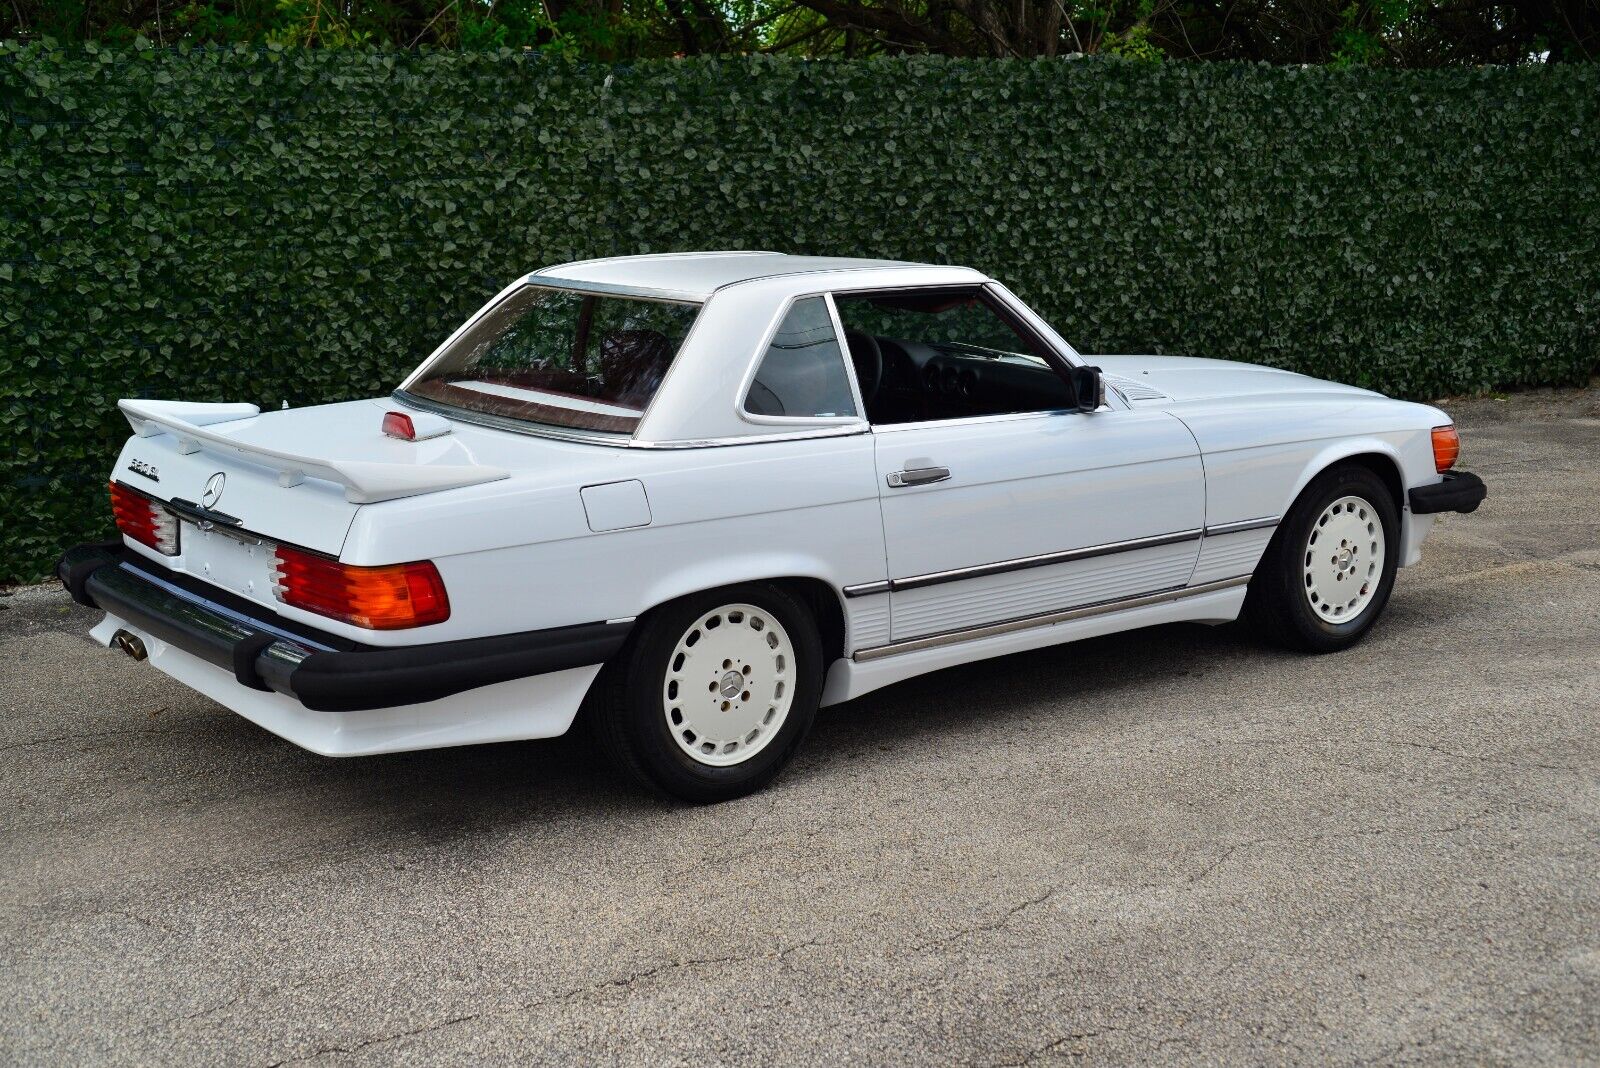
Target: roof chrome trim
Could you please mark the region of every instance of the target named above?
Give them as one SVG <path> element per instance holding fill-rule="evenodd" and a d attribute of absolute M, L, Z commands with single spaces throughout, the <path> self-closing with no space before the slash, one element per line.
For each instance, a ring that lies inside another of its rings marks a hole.
<path fill-rule="evenodd" d="M 852 257 L 814 257 L 764 250 L 720 250 L 706 253 L 672 253 L 603 257 L 548 266 L 523 277 L 521 281 L 562 282 L 574 288 L 586 288 L 634 294 L 654 293 L 678 295 L 661 299 L 682 299 L 700 303 L 708 300 L 718 292 L 732 287 L 790 277 L 890 270 L 924 269 L 966 272 L 973 276 L 955 284 L 986 284 L 993 280 L 976 269 L 957 265 L 930 264 L 913 261 L 888 261 L 861 257 L 858 262 L 831 266 L 772 270 L 733 279 L 695 291 L 658 289 L 614 283 L 584 282 L 565 278 L 557 272 L 567 268 L 580 268 L 645 260 L 674 260 L 687 261 L 747 256 L 777 259 L 827 259 L 848 260 Z"/>
<path fill-rule="evenodd" d="M 534 273 L 525 277 L 522 282 L 533 287 L 545 287 L 598 295 L 613 295 L 690 304 L 701 306 L 707 301 L 705 293 L 612 283 L 584 281 Z"/>
<path fill-rule="evenodd" d="M 1204 536 L 1211 537 L 1278 526 L 1281 520 L 1281 516 L 1271 516 L 1212 525 L 1207 525 L 1204 529 Z"/>
<path fill-rule="evenodd" d="M 956 285 L 988 285 L 991 279 L 972 268 L 944 265 L 925 264 L 908 261 L 876 262 L 868 261 L 860 265 L 797 269 L 788 271 L 778 271 L 722 283 L 710 290 L 708 296 L 730 288 L 782 278 L 791 278 L 809 275 L 833 275 L 875 271 L 889 271 L 922 269 L 931 270 L 969 271 L 977 277 L 958 281 L 935 283 L 931 286 L 916 286 L 854 287 L 843 290 L 828 290 L 845 293 L 870 292 L 877 289 L 910 288 L 920 289 Z"/>
<path fill-rule="evenodd" d="M 850 659 L 859 663 L 922 650 L 1051 626 L 1056 624 L 1170 602 L 1247 585 L 1252 576 L 1242 575 L 1193 586 L 1172 587 L 1146 594 L 1091 603 L 1071 608 L 957 630 L 937 633 L 856 651 Z"/>
<path fill-rule="evenodd" d="M 531 273 L 537 275 L 561 269 L 627 261 L 649 260 L 673 260 L 732 257 L 737 256 L 784 256 L 789 254 L 770 250 L 729 250 L 728 249 L 687 252 L 645 253 L 598 257 L 550 265 Z"/>
<path fill-rule="evenodd" d="M 1203 533 L 1200 527 L 1186 530 L 1060 551 L 966 567 L 847 587 L 842 591 L 846 597 L 855 597 L 884 591 L 876 588 L 862 589 L 882 585 L 895 592 L 981 577 L 1169 545 L 1199 540 Z"/>

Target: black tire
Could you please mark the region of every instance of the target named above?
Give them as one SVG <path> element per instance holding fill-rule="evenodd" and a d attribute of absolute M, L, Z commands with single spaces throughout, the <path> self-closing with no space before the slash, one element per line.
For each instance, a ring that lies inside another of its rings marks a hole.
<path fill-rule="evenodd" d="M 806 607 L 779 587 L 762 583 L 746 583 L 692 595 L 658 608 L 643 618 L 627 644 L 602 672 L 597 700 L 592 710 L 592 730 L 603 751 L 626 777 L 642 785 L 688 802 L 702 804 L 731 800 L 764 788 L 792 759 L 813 724 L 820 700 L 824 670 L 822 644 L 815 621 Z M 716 768 L 691 757 L 674 737 L 664 693 L 677 644 L 696 623 L 722 606 L 746 604 L 770 614 L 788 635 L 795 661 L 787 678 L 793 688 L 789 710 L 774 735 L 742 762 Z"/>
<path fill-rule="evenodd" d="M 1286 648 L 1313 653 L 1337 652 L 1351 646 L 1363 638 L 1383 612 L 1391 593 L 1401 549 L 1398 507 L 1387 484 L 1368 467 L 1346 462 L 1332 467 L 1315 477 L 1295 502 L 1266 549 L 1250 584 L 1245 606 L 1245 618 L 1260 638 Z M 1371 504 L 1382 527 L 1384 556 L 1371 599 L 1351 618 L 1335 621 L 1325 618 L 1313 606 L 1306 573 L 1311 547 L 1307 544 L 1313 528 L 1328 509 L 1345 497 L 1360 497 Z"/>

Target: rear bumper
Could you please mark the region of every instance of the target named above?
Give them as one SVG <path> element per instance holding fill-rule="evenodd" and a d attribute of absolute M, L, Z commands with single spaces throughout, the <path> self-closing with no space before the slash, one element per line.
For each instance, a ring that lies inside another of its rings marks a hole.
<path fill-rule="evenodd" d="M 425 705 L 476 689 L 583 668 L 596 669 L 623 645 L 632 623 L 596 623 L 458 641 L 383 648 L 363 646 L 291 622 L 153 564 L 116 543 L 82 545 L 65 553 L 56 571 L 75 601 L 104 611 L 163 644 L 232 675 L 237 684 L 250 690 L 287 696 L 311 711 L 340 713 Z"/>
<path fill-rule="evenodd" d="M 1482 479 L 1474 473 L 1462 471 L 1450 471 L 1444 473 L 1440 482 L 1410 489 L 1408 497 L 1413 514 L 1429 514 L 1449 511 L 1468 513 L 1475 511 L 1487 495 L 1487 489 Z"/>

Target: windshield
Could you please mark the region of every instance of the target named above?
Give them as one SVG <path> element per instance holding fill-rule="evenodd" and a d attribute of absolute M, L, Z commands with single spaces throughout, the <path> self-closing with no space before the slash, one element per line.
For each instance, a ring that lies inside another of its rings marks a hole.
<path fill-rule="evenodd" d="M 511 293 L 455 340 L 428 371 L 407 389 L 412 394 L 463 409 L 528 422 L 595 431 L 632 433 L 699 312 L 699 304 L 624 296 L 598 295 L 529 285 Z"/>

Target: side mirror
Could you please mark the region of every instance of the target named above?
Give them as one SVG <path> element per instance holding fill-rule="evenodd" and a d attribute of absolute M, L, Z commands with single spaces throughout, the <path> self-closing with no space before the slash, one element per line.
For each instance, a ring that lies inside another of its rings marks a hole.
<path fill-rule="evenodd" d="M 1072 369 L 1071 377 L 1077 408 L 1081 412 L 1094 412 L 1105 404 L 1105 388 L 1100 368 L 1096 366 L 1077 366 Z"/>

